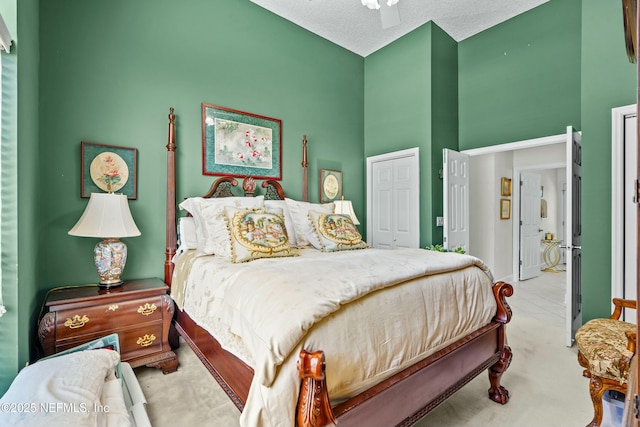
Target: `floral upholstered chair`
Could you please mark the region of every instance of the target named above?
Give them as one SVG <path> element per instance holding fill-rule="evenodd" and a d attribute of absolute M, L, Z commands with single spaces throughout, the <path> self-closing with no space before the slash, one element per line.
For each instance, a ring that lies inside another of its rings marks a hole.
<path fill-rule="evenodd" d="M 578 363 L 585 368 L 583 375 L 589 379 L 590 394 L 594 408 L 594 418 L 586 427 L 599 427 L 603 417 L 603 409 L 602 398 L 605 390 L 613 390 L 626 393 L 631 359 L 635 353 L 636 347 L 636 325 L 619 320 L 623 308 L 637 309 L 637 301 L 614 298 L 613 302 L 615 307 L 613 314 L 607 319 L 592 319 L 579 328 L 575 336 L 578 347 Z"/>

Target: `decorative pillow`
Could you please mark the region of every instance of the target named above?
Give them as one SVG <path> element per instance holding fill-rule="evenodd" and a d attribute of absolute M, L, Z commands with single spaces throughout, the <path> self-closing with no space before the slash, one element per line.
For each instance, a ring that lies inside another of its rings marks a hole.
<path fill-rule="evenodd" d="M 197 249 L 197 237 L 196 230 L 195 221 L 194 217 L 179 217 L 178 237 L 179 245 L 185 249 Z"/>
<path fill-rule="evenodd" d="M 314 229 L 314 234 L 309 239 L 312 245 L 316 248 L 326 252 L 368 248 L 368 245 L 363 241 L 361 236 L 356 227 L 348 215 L 330 213 L 329 214 L 313 211 L 309 211 L 309 220 Z"/>
<path fill-rule="evenodd" d="M 231 262 L 238 263 L 255 260 L 255 259 L 298 255 L 297 251 L 290 247 L 286 229 L 284 216 L 281 211 L 258 209 L 258 210 L 227 207 L 225 211 L 227 222 L 229 229 L 231 253 Z"/>
<path fill-rule="evenodd" d="M 196 230 L 197 244 L 196 255 L 198 256 L 214 254 L 218 256 L 229 258 L 231 254 L 229 243 L 229 235 L 225 219 L 224 211 L 225 207 L 233 207 L 251 209 L 264 208 L 264 196 L 250 197 L 235 197 L 230 197 L 206 199 L 199 197 L 186 199 L 179 206 L 180 208 L 188 211 L 193 216 Z"/>
<path fill-rule="evenodd" d="M 314 231 L 308 218 L 308 212 L 311 210 L 328 214 L 334 212 L 334 203 L 319 204 L 292 200 L 286 197 L 285 201 L 291 213 L 295 229 L 297 242 L 297 246 L 300 247 L 308 246 L 310 244 L 309 237 L 313 235 Z"/>
<path fill-rule="evenodd" d="M 276 209 L 282 209 L 283 213 L 290 246 L 294 247 L 298 246 L 296 232 L 294 222 L 292 218 L 291 213 L 285 200 L 265 200 L 264 205 L 265 209 L 269 210 Z"/>

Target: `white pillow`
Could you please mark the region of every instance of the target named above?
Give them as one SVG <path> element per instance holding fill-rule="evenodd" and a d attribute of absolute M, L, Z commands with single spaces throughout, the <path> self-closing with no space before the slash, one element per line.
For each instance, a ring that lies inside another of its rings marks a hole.
<path fill-rule="evenodd" d="M 292 218 L 291 213 L 285 200 L 265 200 L 264 203 L 265 209 L 270 210 L 278 208 L 278 209 L 282 209 L 285 221 L 285 224 L 289 239 L 289 243 L 292 247 L 296 247 L 298 245 L 297 240 L 295 227 L 294 222 Z"/>
<path fill-rule="evenodd" d="M 41 425 L 50 427 L 59 426 L 95 426 L 98 416 L 94 408 L 99 407 L 105 381 L 112 376 L 120 359 L 118 352 L 105 349 L 96 349 L 77 352 L 41 360 L 22 369 L 18 374 L 0 401 L 0 406 L 19 409 L 18 405 L 22 405 L 22 410 L 14 412 L 10 411 L 0 411 L 0 425 L 27 426 Z M 27 409 L 24 405 L 36 405 Z"/>
<path fill-rule="evenodd" d="M 196 230 L 195 221 L 194 217 L 180 217 L 179 219 L 178 236 L 179 246 L 183 247 L 185 250 L 190 249 L 197 249 L 197 237 Z"/>
<path fill-rule="evenodd" d="M 182 209 L 186 210 L 192 214 L 195 223 L 197 243 L 196 255 L 200 256 L 216 254 L 215 255 L 228 258 L 231 256 L 229 238 L 224 212 L 224 207 L 230 207 L 254 209 L 264 208 L 264 196 L 250 197 L 244 197 L 232 196 L 234 197 L 212 198 L 208 199 L 200 197 L 186 199 L 178 206 Z"/>
<path fill-rule="evenodd" d="M 294 223 L 298 247 L 309 246 L 310 242 L 309 237 L 314 231 L 308 217 L 308 211 L 316 211 L 320 213 L 334 213 L 334 204 L 333 202 L 322 204 L 298 201 L 292 199 L 286 198 L 285 199 Z"/>

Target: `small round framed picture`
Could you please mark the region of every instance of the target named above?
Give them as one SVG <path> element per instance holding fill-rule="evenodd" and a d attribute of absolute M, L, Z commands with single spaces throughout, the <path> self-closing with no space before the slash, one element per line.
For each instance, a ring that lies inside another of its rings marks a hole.
<path fill-rule="evenodd" d="M 320 203 L 328 203 L 336 200 L 340 200 L 342 196 L 342 172 L 339 171 L 322 169 L 320 172 L 320 178 L 319 182 L 320 186 Z"/>

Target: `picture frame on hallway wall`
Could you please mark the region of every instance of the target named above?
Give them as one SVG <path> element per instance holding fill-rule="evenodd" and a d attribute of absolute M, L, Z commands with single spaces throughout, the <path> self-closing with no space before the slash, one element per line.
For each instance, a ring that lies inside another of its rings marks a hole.
<path fill-rule="evenodd" d="M 512 183 L 511 179 L 506 177 L 502 177 L 501 182 L 501 196 L 511 196 L 512 190 Z"/>
<path fill-rule="evenodd" d="M 319 182 L 320 184 L 320 203 L 328 203 L 342 198 L 342 171 L 321 169 Z"/>
<path fill-rule="evenodd" d="M 504 199 L 500 199 L 500 219 L 502 220 L 506 220 L 510 219 L 511 207 L 511 201 L 512 200 L 503 198 Z"/>
<path fill-rule="evenodd" d="M 256 179 L 269 179 L 278 180 L 282 179 L 282 120 L 223 107 L 202 102 L 202 175 L 241 177 L 250 176 Z"/>
<path fill-rule="evenodd" d="M 128 147 L 81 141 L 81 198 L 90 198 L 91 193 L 109 192 L 125 194 L 128 199 L 137 199 L 137 149 Z"/>

